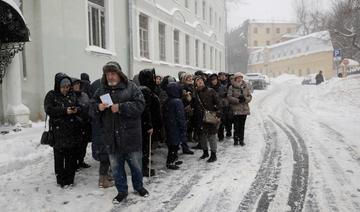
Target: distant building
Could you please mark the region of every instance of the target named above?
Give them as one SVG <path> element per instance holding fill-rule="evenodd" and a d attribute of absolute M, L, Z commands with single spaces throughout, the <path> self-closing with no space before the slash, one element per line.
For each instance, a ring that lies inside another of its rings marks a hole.
<path fill-rule="evenodd" d="M 264 21 L 250 20 L 248 27 L 248 47 L 251 51 L 252 48 L 259 48 L 279 43 L 286 40 L 291 34 L 296 34 L 298 24 L 297 23 L 281 21 Z"/>
<path fill-rule="evenodd" d="M 294 74 L 298 76 L 304 76 L 310 74 L 317 73 L 322 70 L 325 78 L 328 79 L 334 76 L 335 72 L 333 69 L 333 46 L 331 40 L 329 31 L 323 31 L 304 36 L 256 50 L 250 53 L 248 64 L 248 72 L 258 72 L 270 76 L 275 77 L 285 73 L 290 74 Z"/>

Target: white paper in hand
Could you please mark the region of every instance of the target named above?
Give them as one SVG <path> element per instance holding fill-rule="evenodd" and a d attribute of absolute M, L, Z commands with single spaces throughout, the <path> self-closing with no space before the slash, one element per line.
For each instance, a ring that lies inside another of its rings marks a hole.
<path fill-rule="evenodd" d="M 113 105 L 113 103 L 110 95 L 107 93 L 108 94 L 101 95 L 100 98 L 103 104 L 107 104 L 107 106 L 109 106 Z"/>

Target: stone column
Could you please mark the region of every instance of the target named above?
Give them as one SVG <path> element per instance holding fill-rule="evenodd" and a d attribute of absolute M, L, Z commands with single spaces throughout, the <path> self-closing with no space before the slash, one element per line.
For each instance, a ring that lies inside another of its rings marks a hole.
<path fill-rule="evenodd" d="M 3 93 L 5 97 L 7 106 L 5 114 L 7 119 L 11 124 L 15 124 L 19 123 L 23 126 L 27 126 L 30 124 L 29 119 L 30 112 L 29 108 L 22 103 L 22 94 L 21 77 L 20 54 L 19 52 L 12 60 L 12 61 L 7 68 L 6 75 L 4 81 L 6 83 L 6 87 Z"/>

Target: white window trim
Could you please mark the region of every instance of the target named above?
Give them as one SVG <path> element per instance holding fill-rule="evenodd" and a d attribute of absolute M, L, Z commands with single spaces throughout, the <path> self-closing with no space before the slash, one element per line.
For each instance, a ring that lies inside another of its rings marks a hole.
<path fill-rule="evenodd" d="M 85 7 L 85 19 L 87 24 L 86 25 L 86 45 L 85 50 L 86 52 L 102 54 L 116 56 L 115 46 L 115 42 L 114 17 L 114 10 L 113 12 L 114 4 L 113 0 L 104 0 L 105 6 L 105 27 L 106 39 L 105 41 L 107 48 L 102 48 L 97 46 L 91 45 L 89 45 L 89 33 L 88 12 L 88 0 L 84 0 L 86 6 Z"/>

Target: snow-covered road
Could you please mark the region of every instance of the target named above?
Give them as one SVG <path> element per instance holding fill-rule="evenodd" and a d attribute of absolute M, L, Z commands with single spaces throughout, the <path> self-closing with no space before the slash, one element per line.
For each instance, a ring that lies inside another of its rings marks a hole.
<path fill-rule="evenodd" d="M 301 79 L 290 76 L 282 76 L 273 80 L 272 85 L 265 91 L 255 91 L 251 109 L 252 114 L 247 118 L 245 147 L 234 146 L 231 138 L 219 144 L 218 161 L 211 164 L 198 160 L 202 151 L 196 151 L 195 155 L 191 156 L 179 154 L 184 163 L 178 171 L 165 169 L 166 148 L 157 148 L 154 155 L 154 165 L 158 174 L 149 181 L 145 177 L 145 185 L 151 195 L 145 199 L 134 194 L 131 187 L 126 202 L 117 206 L 112 205 L 111 200 L 116 194 L 116 188 L 104 189 L 97 188 L 98 164 L 89 156 L 85 159 L 93 166 L 77 173 L 74 187 L 66 189 L 57 188 L 54 175 L 52 152 L 50 148 L 37 145 L 44 123 L 36 123 L 32 128 L 0 136 L 0 211 L 182 211 L 337 211 L 360 211 L 360 88 L 360 78 L 334 79 L 318 86 L 300 86 Z"/>

